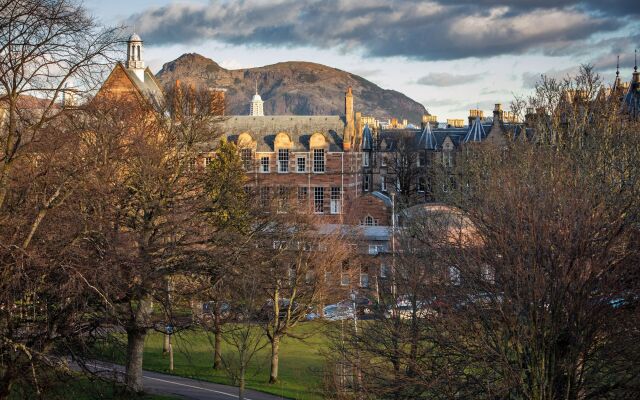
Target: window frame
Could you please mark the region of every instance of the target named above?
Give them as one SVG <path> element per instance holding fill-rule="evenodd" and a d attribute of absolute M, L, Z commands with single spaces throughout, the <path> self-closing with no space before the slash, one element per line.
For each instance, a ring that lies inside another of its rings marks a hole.
<path fill-rule="evenodd" d="M 330 214 L 336 215 L 337 214 L 341 214 L 342 210 L 342 192 L 341 187 L 338 186 L 330 188 Z"/>
<path fill-rule="evenodd" d="M 289 149 L 284 149 L 280 148 L 282 149 L 278 149 L 277 158 L 277 172 L 280 173 L 289 173 L 290 151 Z"/>
<path fill-rule="evenodd" d="M 312 169 L 313 167 L 313 173 L 325 173 L 326 171 L 326 153 L 325 149 L 313 149 L 313 154 L 312 158 L 313 162 Z M 319 154 L 323 155 L 321 156 L 323 157 L 318 157 Z"/>
<path fill-rule="evenodd" d="M 324 214 L 324 187 L 319 186 L 315 186 L 317 187 L 314 187 L 313 195 L 314 195 L 313 201 L 314 207 L 313 209 L 315 214 Z"/>
<path fill-rule="evenodd" d="M 307 171 L 307 158 L 308 157 L 299 155 L 297 156 L 296 157 L 296 173 L 306 173 Z M 302 164 L 303 170 L 300 170 L 301 162 L 300 162 L 302 159 Z"/>
<path fill-rule="evenodd" d="M 266 156 L 262 155 L 264 156 L 260 156 L 260 173 L 270 173 L 270 156 Z M 266 159 L 266 163 L 265 165 L 265 161 Z M 265 169 L 266 166 L 266 171 Z"/>

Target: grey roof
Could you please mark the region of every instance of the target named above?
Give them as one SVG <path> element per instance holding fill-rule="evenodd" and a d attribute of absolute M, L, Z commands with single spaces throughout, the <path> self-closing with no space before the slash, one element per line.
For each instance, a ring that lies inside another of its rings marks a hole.
<path fill-rule="evenodd" d="M 373 148 L 373 138 L 371 130 L 368 125 L 369 124 L 365 124 L 365 126 L 363 130 L 363 140 L 362 149 L 365 150 L 372 150 Z"/>
<path fill-rule="evenodd" d="M 129 77 L 135 85 L 139 88 L 140 92 L 147 96 L 149 100 L 156 104 L 162 104 L 164 97 L 161 89 L 152 73 L 149 68 L 146 68 L 144 72 L 144 82 L 140 80 L 134 71 L 123 66 L 123 68 Z"/>
<path fill-rule="evenodd" d="M 430 123 L 426 123 L 418 143 L 420 147 L 426 150 L 437 150 L 437 141 L 430 127 Z"/>
<path fill-rule="evenodd" d="M 480 117 L 476 117 L 473 122 L 468 131 L 462 142 L 466 143 L 470 141 L 475 142 L 480 142 L 486 137 L 486 133 L 480 121 Z"/>
<path fill-rule="evenodd" d="M 257 142 L 256 151 L 274 152 L 274 143 L 276 135 L 281 132 L 288 133 L 293 143 L 292 151 L 309 151 L 309 140 L 314 133 L 318 132 L 323 134 L 329 143 L 329 151 L 342 151 L 342 137 L 345 125 L 343 117 L 339 116 L 229 116 L 218 127 L 229 140 L 236 141 L 240 134 L 246 132 Z"/>
<path fill-rule="evenodd" d="M 640 72 L 637 71 L 637 67 L 635 65 L 632 79 L 629 85 L 629 88 L 623 99 L 623 109 L 632 119 L 636 119 L 640 118 Z"/>
<path fill-rule="evenodd" d="M 393 205 L 391 200 L 389 197 L 378 191 L 374 191 L 373 193 L 372 191 L 372 195 L 382 200 L 386 206 L 391 207 Z"/>
<path fill-rule="evenodd" d="M 354 236 L 360 238 L 364 237 L 365 239 L 370 240 L 386 241 L 390 239 L 392 228 L 389 226 L 384 225 L 380 226 L 366 226 L 362 225 L 358 226 L 338 224 L 323 224 L 319 226 L 318 231 L 321 234 L 332 234 L 339 233 L 346 236 Z"/>

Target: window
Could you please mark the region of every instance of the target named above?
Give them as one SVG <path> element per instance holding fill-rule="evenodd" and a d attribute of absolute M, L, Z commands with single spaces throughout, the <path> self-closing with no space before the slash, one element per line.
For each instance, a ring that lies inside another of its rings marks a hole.
<path fill-rule="evenodd" d="M 204 158 L 204 166 L 205 168 L 212 163 L 213 159 L 213 157 L 209 156 Z"/>
<path fill-rule="evenodd" d="M 260 190 L 260 202 L 261 206 L 265 208 L 269 206 L 269 187 L 261 187 Z"/>
<path fill-rule="evenodd" d="M 252 171 L 253 169 L 253 153 L 251 149 L 245 148 L 241 150 L 241 158 L 244 170 L 247 171 Z"/>
<path fill-rule="evenodd" d="M 368 226 L 376 226 L 378 225 L 378 221 L 374 219 L 371 215 L 367 215 L 363 221 L 363 225 Z"/>
<path fill-rule="evenodd" d="M 340 214 L 341 212 L 341 188 L 339 187 L 331 187 L 330 200 L 330 213 L 333 214 Z"/>
<path fill-rule="evenodd" d="M 381 191 L 385 192 L 387 190 L 386 186 L 385 177 L 384 175 L 380 175 L 380 187 Z"/>
<path fill-rule="evenodd" d="M 360 279 L 359 286 L 363 288 L 368 288 L 369 286 L 369 275 L 366 273 L 361 273 L 360 275 Z"/>
<path fill-rule="evenodd" d="M 421 193 L 425 192 L 426 188 L 426 181 L 424 177 L 419 177 L 418 180 L 418 184 L 417 191 Z"/>
<path fill-rule="evenodd" d="M 341 286 L 349 286 L 350 282 L 350 277 L 348 273 L 342 273 L 340 282 Z"/>
<path fill-rule="evenodd" d="M 363 191 L 368 192 L 370 188 L 370 176 L 368 175 L 364 175 L 363 180 Z"/>
<path fill-rule="evenodd" d="M 317 213 L 323 213 L 324 211 L 324 188 L 322 187 L 315 187 L 314 190 L 314 212 Z"/>
<path fill-rule="evenodd" d="M 449 267 L 449 276 L 450 280 L 453 285 L 460 285 L 461 281 L 460 270 L 455 267 L 451 266 L 453 267 Z"/>
<path fill-rule="evenodd" d="M 452 151 L 448 150 L 446 150 L 442 152 L 442 154 L 443 164 L 447 167 L 452 167 L 453 165 L 453 158 Z"/>
<path fill-rule="evenodd" d="M 298 187 L 298 189 L 297 198 L 299 203 L 302 204 L 306 202 L 308 198 L 308 188 L 306 187 Z"/>
<path fill-rule="evenodd" d="M 290 189 L 285 186 L 279 186 L 278 189 L 278 212 L 281 213 L 286 213 L 288 207 L 289 197 L 289 190 Z"/>
<path fill-rule="evenodd" d="M 274 240 L 273 243 L 273 249 L 276 250 L 286 250 L 288 246 L 288 245 L 287 241 L 281 240 Z"/>
<path fill-rule="evenodd" d="M 303 173 L 306 172 L 306 157 L 299 157 L 301 156 L 297 157 L 296 162 L 297 169 L 295 170 L 299 173 Z"/>
<path fill-rule="evenodd" d="M 289 150 L 287 149 L 279 149 L 278 152 L 278 172 L 281 173 L 287 173 L 289 170 Z"/>
<path fill-rule="evenodd" d="M 269 173 L 270 169 L 270 158 L 267 156 L 262 156 L 260 160 L 260 172 L 265 173 Z"/>
<path fill-rule="evenodd" d="M 417 166 L 419 167 L 426 166 L 426 154 L 423 152 L 419 152 L 417 159 Z"/>
<path fill-rule="evenodd" d="M 385 252 L 385 246 L 383 245 L 378 244 L 376 245 L 369 245 L 368 251 L 369 255 L 376 255 L 380 253 Z"/>
<path fill-rule="evenodd" d="M 323 149 L 314 149 L 313 152 L 313 172 L 325 172 L 325 150 Z"/>
<path fill-rule="evenodd" d="M 368 152 L 364 152 L 363 155 L 363 164 L 365 167 L 369 167 L 370 163 L 370 153 Z"/>
<path fill-rule="evenodd" d="M 389 276 L 390 270 L 388 265 L 384 263 L 381 263 L 380 268 L 380 277 L 382 278 L 386 278 Z"/>
<path fill-rule="evenodd" d="M 192 171 L 196 169 L 197 163 L 196 159 L 190 159 L 187 167 L 188 171 Z M 37 168 L 37 163 L 36 166 Z"/>
<path fill-rule="evenodd" d="M 382 155 L 381 158 L 381 165 L 382 167 L 386 167 L 387 165 L 387 157 L 384 155 Z"/>
<path fill-rule="evenodd" d="M 330 272 L 325 272 L 325 276 L 324 276 L 326 284 L 327 283 L 331 283 L 333 279 L 332 273 Z"/>
<path fill-rule="evenodd" d="M 481 272 L 482 276 L 482 278 L 485 282 L 493 284 L 495 283 L 495 273 L 492 267 L 485 265 L 486 266 L 482 266 Z"/>

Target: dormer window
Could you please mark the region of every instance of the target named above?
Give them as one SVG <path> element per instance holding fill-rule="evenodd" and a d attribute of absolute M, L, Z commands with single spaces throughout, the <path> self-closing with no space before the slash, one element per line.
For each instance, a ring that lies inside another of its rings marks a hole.
<path fill-rule="evenodd" d="M 363 154 L 363 164 L 365 167 L 369 167 L 370 163 L 370 153 L 366 151 Z"/>

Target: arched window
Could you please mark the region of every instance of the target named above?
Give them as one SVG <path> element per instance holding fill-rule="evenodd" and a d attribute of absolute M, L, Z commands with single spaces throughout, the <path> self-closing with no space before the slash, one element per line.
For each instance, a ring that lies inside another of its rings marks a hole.
<path fill-rule="evenodd" d="M 365 226 L 377 226 L 378 223 L 377 222 L 371 215 L 367 215 L 364 219 L 362 224 Z"/>
<path fill-rule="evenodd" d="M 137 45 L 139 46 L 136 46 L 137 50 L 137 61 L 140 61 L 141 59 L 141 46 Z"/>

